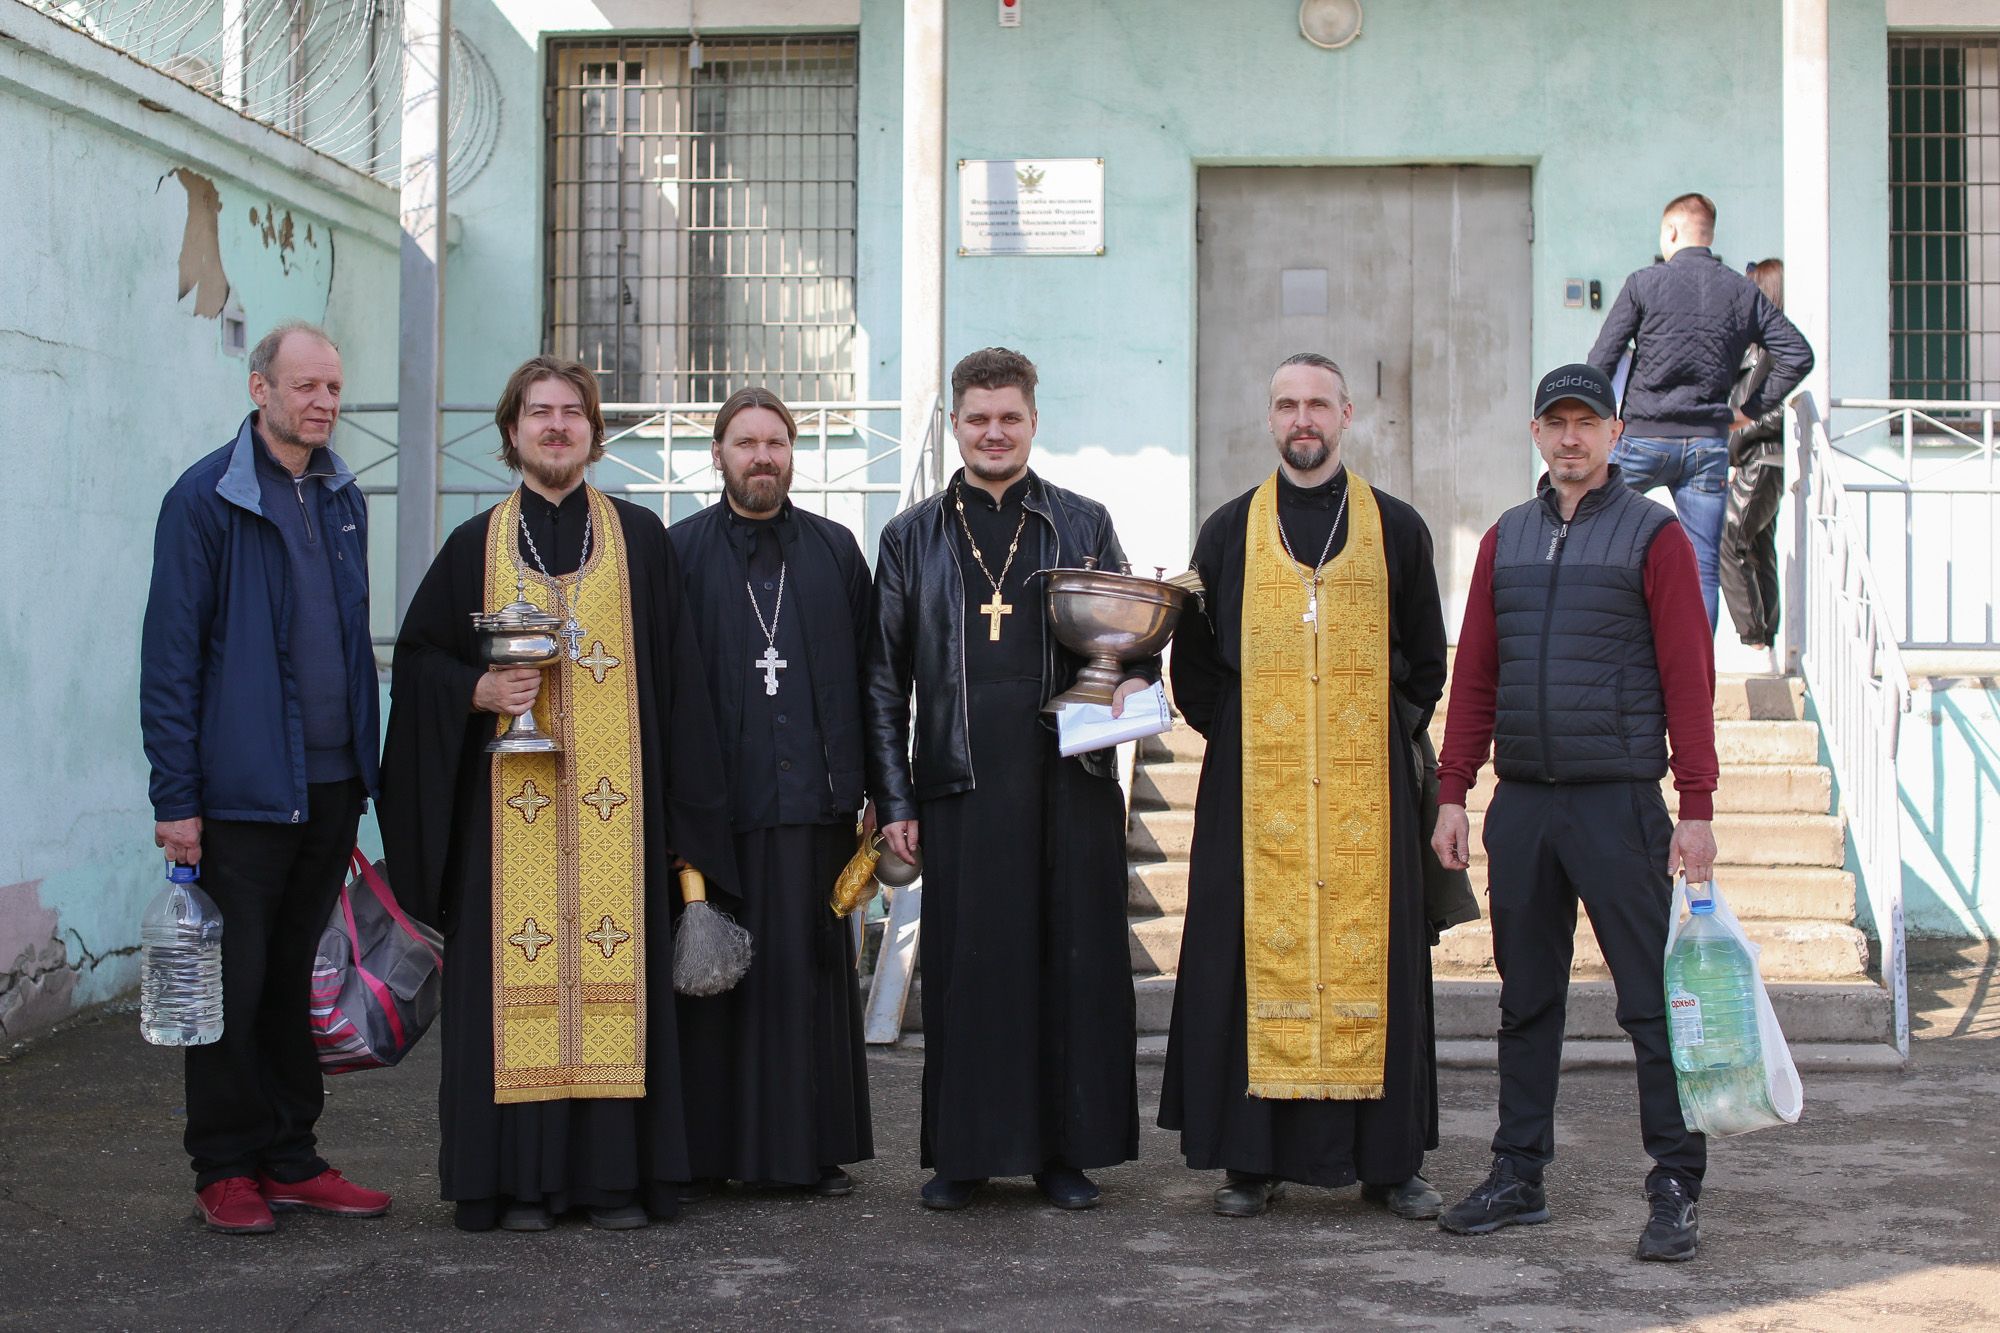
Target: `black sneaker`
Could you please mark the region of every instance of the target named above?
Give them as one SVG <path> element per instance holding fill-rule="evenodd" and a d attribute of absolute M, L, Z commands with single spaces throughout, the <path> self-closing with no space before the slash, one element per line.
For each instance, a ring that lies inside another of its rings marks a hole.
<path fill-rule="evenodd" d="M 1460 1235 L 1486 1234 L 1506 1226 L 1546 1223 L 1551 1217 L 1542 1184 L 1520 1179 L 1510 1159 L 1497 1156 L 1486 1180 L 1458 1204 L 1439 1215 L 1439 1226 L 1445 1230 Z"/>
<path fill-rule="evenodd" d="M 1643 1261 L 1682 1262 L 1694 1259 L 1698 1249 L 1698 1211 L 1696 1201 L 1688 1195 L 1685 1185 L 1680 1180 L 1665 1178 L 1649 1188 L 1650 1217 L 1637 1246 L 1636 1258 Z"/>

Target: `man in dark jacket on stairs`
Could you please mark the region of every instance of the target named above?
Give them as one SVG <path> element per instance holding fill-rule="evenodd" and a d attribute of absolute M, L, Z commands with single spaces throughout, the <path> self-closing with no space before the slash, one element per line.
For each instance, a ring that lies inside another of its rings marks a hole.
<path fill-rule="evenodd" d="M 1548 468 L 1535 498 L 1506 512 L 1483 539 L 1470 585 L 1450 695 L 1433 847 L 1445 867 L 1466 867 L 1470 859 L 1466 795 L 1491 747 L 1499 783 L 1484 820 L 1493 944 L 1501 988 L 1499 1122 L 1488 1179 L 1439 1218 L 1445 1230 L 1470 1235 L 1550 1220 L 1541 1178 L 1554 1153 L 1554 1117 L 1578 899 L 1582 900 L 1617 990 L 1617 1018 L 1634 1043 L 1644 1145 L 1656 1164 L 1645 1184 L 1652 1212 L 1636 1252 L 1641 1260 L 1693 1259 L 1706 1143 L 1682 1118 L 1668 1037 L 1663 966 L 1676 867 L 1693 883 L 1708 880 L 1717 853 L 1710 825 L 1716 779 L 1713 654 L 1689 540 L 1670 512 L 1625 486 L 1611 457 L 1620 432 L 1608 376 L 1585 364 L 1550 371 L 1537 388 L 1531 432 Z M 1681 822 L 1670 825 L 1659 784 L 1672 768 Z"/>
<path fill-rule="evenodd" d="M 1728 436 L 1782 402 L 1813 368 L 1814 355 L 1800 332 L 1754 284 L 1718 260 L 1711 251 L 1716 215 L 1715 203 L 1700 194 L 1684 194 L 1666 205 L 1659 238 L 1662 261 L 1628 276 L 1586 360 L 1599 371 L 1611 376 L 1629 344 L 1633 359 L 1624 397 L 1624 433 L 1610 457 L 1626 485 L 1642 493 L 1667 486 L 1696 556 L 1701 590 L 1711 634 L 1718 618 L 1718 560 L 1728 477 Z M 1728 400 L 1746 349 L 1754 343 L 1765 347 L 1772 365 L 1760 389 L 1736 408 Z"/>

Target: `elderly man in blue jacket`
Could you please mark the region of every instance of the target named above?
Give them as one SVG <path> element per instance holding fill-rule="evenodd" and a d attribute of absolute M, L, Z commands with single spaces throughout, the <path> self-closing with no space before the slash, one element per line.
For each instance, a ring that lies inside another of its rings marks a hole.
<path fill-rule="evenodd" d="M 158 844 L 171 860 L 199 867 L 203 885 L 223 913 L 223 1036 L 186 1052 L 186 1148 L 192 1160 L 199 1214 L 211 1229 L 242 1234 L 273 1231 L 273 1208 L 373 1217 L 388 1211 L 390 1195 L 347 1182 L 317 1154 L 314 1126 L 324 1104 L 321 1077 L 308 1022 L 309 981 L 317 941 L 337 897 L 365 801 L 377 791 L 378 693 L 368 624 L 365 503 L 352 473 L 327 446 L 338 414 L 343 371 L 338 350 L 322 330 L 301 322 L 280 325 L 258 343 L 250 358 L 249 393 L 256 406 L 228 443 L 190 467 L 167 494 L 160 514 L 142 647 L 141 716 Z"/>
<path fill-rule="evenodd" d="M 1754 284 L 1712 254 L 1717 207 L 1708 197 L 1692 192 L 1673 199 L 1663 213 L 1659 237 L 1661 261 L 1629 275 L 1586 360 L 1610 377 L 1629 346 L 1633 357 L 1623 401 L 1624 432 L 1610 458 L 1625 483 L 1641 493 L 1667 486 L 1694 550 L 1711 632 L 1717 622 L 1719 605 L 1719 546 L 1725 518 L 1729 434 L 1782 402 L 1813 368 L 1815 356 L 1800 331 Z M 1772 361 L 1769 376 L 1740 410 L 1728 402 L 1745 350 L 1754 343 L 1765 347 Z"/>

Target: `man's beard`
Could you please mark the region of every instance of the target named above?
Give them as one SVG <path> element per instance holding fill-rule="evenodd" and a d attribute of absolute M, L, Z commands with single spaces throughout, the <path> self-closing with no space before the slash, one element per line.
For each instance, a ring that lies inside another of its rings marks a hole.
<path fill-rule="evenodd" d="M 590 461 L 587 451 L 565 466 L 552 463 L 539 457 L 531 458 L 524 454 L 521 458 L 522 472 L 546 489 L 558 492 L 567 492 L 581 479 Z"/>
<path fill-rule="evenodd" d="M 316 443 L 301 439 L 296 421 L 275 414 L 267 407 L 259 411 L 258 425 L 267 443 L 303 450 L 311 450 L 325 447 L 330 443 L 331 431 L 328 437 Z"/>
<path fill-rule="evenodd" d="M 1331 446 L 1320 432 L 1312 431 L 1309 436 L 1311 443 L 1303 439 L 1287 439 L 1282 448 L 1282 457 L 1289 466 L 1301 472 L 1311 472 L 1323 465 L 1331 455 Z"/>
<path fill-rule="evenodd" d="M 984 481 L 995 482 L 1011 481 L 1024 473 L 1027 467 L 1025 459 L 1017 460 L 1011 456 L 1004 460 L 989 460 L 983 453 L 975 453 L 967 463 L 967 468 L 975 476 Z"/>
<path fill-rule="evenodd" d="M 779 509 L 787 499 L 794 472 L 788 467 L 782 472 L 765 472 L 735 476 L 724 469 L 724 487 L 729 500 L 741 511 L 754 514 L 770 513 Z M 753 488 L 754 483 L 775 482 L 775 485 Z"/>

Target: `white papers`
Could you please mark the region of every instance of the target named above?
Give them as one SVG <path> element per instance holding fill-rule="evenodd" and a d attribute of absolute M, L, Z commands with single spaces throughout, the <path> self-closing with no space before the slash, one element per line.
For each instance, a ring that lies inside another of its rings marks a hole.
<path fill-rule="evenodd" d="M 1057 715 L 1060 754 L 1066 757 L 1115 745 L 1124 741 L 1164 733 L 1173 728 L 1172 714 L 1161 684 L 1156 682 L 1147 689 L 1133 694 L 1125 700 L 1122 716 L 1113 719 L 1109 705 L 1064 704 Z"/>

